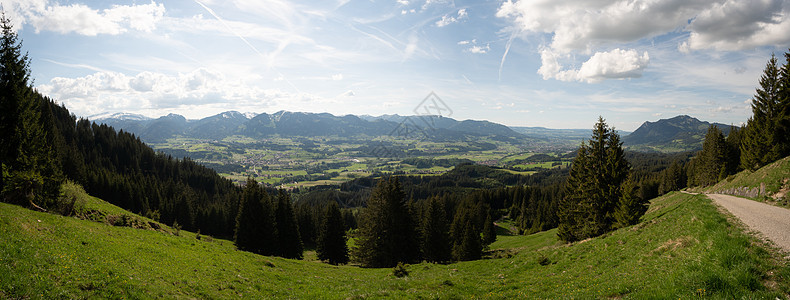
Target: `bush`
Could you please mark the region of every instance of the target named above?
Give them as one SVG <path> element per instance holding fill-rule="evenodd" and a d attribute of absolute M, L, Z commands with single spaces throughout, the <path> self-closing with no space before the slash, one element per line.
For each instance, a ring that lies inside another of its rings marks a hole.
<path fill-rule="evenodd" d="M 393 273 L 392 273 L 395 277 L 400 278 L 407 276 L 408 276 L 409 273 L 408 272 L 405 265 L 401 262 L 399 262 L 393 269 Z"/>

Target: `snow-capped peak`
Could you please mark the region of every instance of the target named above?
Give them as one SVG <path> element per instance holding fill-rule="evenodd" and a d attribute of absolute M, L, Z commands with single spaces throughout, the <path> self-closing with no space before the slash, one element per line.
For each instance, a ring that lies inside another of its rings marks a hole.
<path fill-rule="evenodd" d="M 105 112 L 107 113 L 102 113 L 89 116 L 87 118 L 94 121 L 98 120 L 111 119 L 123 120 L 142 121 L 148 120 L 152 119 L 143 115 L 130 113 L 126 113 L 120 112 L 115 113 Z"/>

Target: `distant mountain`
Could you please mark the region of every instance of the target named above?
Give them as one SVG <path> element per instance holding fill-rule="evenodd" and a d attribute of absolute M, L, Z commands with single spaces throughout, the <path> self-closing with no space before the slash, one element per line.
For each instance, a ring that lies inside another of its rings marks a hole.
<path fill-rule="evenodd" d="M 338 116 L 327 113 L 311 113 L 280 111 L 275 113 L 247 114 L 234 111 L 229 111 L 199 120 L 188 120 L 181 115 L 172 114 L 155 119 L 145 118 L 133 118 L 131 114 L 116 114 L 103 116 L 94 121 L 104 123 L 119 129 L 134 133 L 145 141 L 158 142 L 177 136 L 207 139 L 220 139 L 233 135 L 240 135 L 258 138 L 274 135 L 287 136 L 338 136 L 342 137 L 361 136 L 381 136 L 395 133 L 401 135 L 404 131 L 395 130 L 404 124 L 425 134 L 430 138 L 438 140 L 467 140 L 471 137 L 484 136 L 491 136 L 499 140 L 519 142 L 527 138 L 506 126 L 488 121 L 465 120 L 461 121 L 439 116 L 421 117 L 411 117 L 395 115 L 386 115 L 377 117 L 348 115 Z"/>
<path fill-rule="evenodd" d="M 645 122 L 636 130 L 623 138 L 624 145 L 630 149 L 644 151 L 675 152 L 701 149 L 705 134 L 710 126 L 714 125 L 723 131 L 725 135 L 729 133 L 731 125 L 719 123 L 711 123 L 704 121 L 685 115 L 681 115 L 670 119 L 662 119 L 655 122 Z"/>

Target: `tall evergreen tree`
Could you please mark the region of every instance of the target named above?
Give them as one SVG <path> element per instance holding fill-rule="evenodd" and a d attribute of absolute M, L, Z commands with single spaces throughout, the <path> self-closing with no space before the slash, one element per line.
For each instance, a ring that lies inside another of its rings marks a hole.
<path fill-rule="evenodd" d="M 235 243 L 238 249 L 264 255 L 276 255 L 279 253 L 277 245 L 278 240 L 277 235 L 277 229 L 270 199 L 265 190 L 253 178 L 248 178 L 242 197 L 242 201 L 238 213 L 235 234 Z"/>
<path fill-rule="evenodd" d="M 558 234 L 564 241 L 574 241 L 602 234 L 612 229 L 616 220 L 614 214 L 621 198 L 622 190 L 621 186 L 629 175 L 631 167 L 625 157 L 621 142 L 618 134 L 606 124 L 603 118 L 599 117 L 598 121 L 594 127 L 592 137 L 587 143 L 581 145 L 572 164 L 569 176 L 565 185 L 565 193 L 559 204 L 558 219 L 559 217 Z"/>
<path fill-rule="evenodd" d="M 356 246 L 352 252 L 354 258 L 366 267 L 394 267 L 398 262 L 409 263 L 415 261 L 419 258 L 419 247 L 416 237 L 416 231 L 407 204 L 405 196 L 397 177 L 390 177 L 379 181 L 367 203 L 367 207 L 362 214 L 359 226 L 359 235 Z"/>
<path fill-rule="evenodd" d="M 291 201 L 289 194 L 286 191 L 280 190 L 277 197 L 277 204 L 275 213 L 280 252 L 279 256 L 286 258 L 299 259 L 303 258 L 303 246 Z"/>
<path fill-rule="evenodd" d="M 37 204 L 56 198 L 61 181 L 59 164 L 54 161 L 55 156 L 51 144 L 53 133 L 46 132 L 52 128 L 43 128 L 40 112 L 44 103 L 39 103 L 35 97 L 29 82 L 29 59 L 26 53 L 22 55 L 22 46 L 10 21 L 3 12 L 0 21 L 2 32 L 0 39 L 0 112 L 0 166 L 2 170 L 0 178 L 0 197 L 5 201 L 19 203 L 27 203 L 36 209 L 45 210 Z"/>
<path fill-rule="evenodd" d="M 482 232 L 482 241 L 483 245 L 487 247 L 489 245 L 496 241 L 497 235 L 496 231 L 496 227 L 493 222 L 491 212 L 489 211 L 488 215 L 485 221 Z"/>
<path fill-rule="evenodd" d="M 633 180 L 629 179 L 621 185 L 622 191 L 618 205 L 614 212 L 616 223 L 616 227 L 624 227 L 637 224 L 646 211 L 647 211 L 649 202 L 644 198 L 637 196 L 637 188 L 636 184 Z"/>
<path fill-rule="evenodd" d="M 479 232 L 476 227 L 472 218 L 467 215 L 465 217 L 459 220 L 459 224 L 463 224 L 455 235 L 457 240 L 456 240 L 452 250 L 453 258 L 458 261 L 467 261 L 480 259 L 482 255 L 482 243 Z"/>
<path fill-rule="evenodd" d="M 326 207 L 324 220 L 319 233 L 316 250 L 318 258 L 323 261 L 326 261 L 334 265 L 347 263 L 349 260 L 348 249 L 346 241 L 346 234 L 344 222 L 340 211 L 336 202 L 332 201 Z"/>
<path fill-rule="evenodd" d="M 439 263 L 451 261 L 451 253 L 448 223 L 445 211 L 444 201 L 439 196 L 433 196 L 427 200 L 427 207 L 422 221 L 421 232 L 421 247 L 423 259 L 429 262 L 435 262 Z"/>
<path fill-rule="evenodd" d="M 695 167 L 695 184 L 701 186 L 708 186 L 717 183 L 721 177 L 725 177 L 726 171 L 727 147 L 725 139 L 721 131 L 715 126 L 710 126 L 703 143 L 703 149 L 697 155 Z"/>
<path fill-rule="evenodd" d="M 759 81 L 760 86 L 756 91 L 751 103 L 753 115 L 748 121 L 742 137 L 741 152 L 741 164 L 744 169 L 755 170 L 786 155 L 783 151 L 784 146 L 782 142 L 786 138 L 780 135 L 777 129 L 778 122 L 784 118 L 782 110 L 786 106 L 780 97 L 783 93 L 779 70 L 776 57 L 772 54 Z"/>
<path fill-rule="evenodd" d="M 790 50 L 784 54 L 785 59 L 784 63 L 779 71 L 779 90 L 778 97 L 779 97 L 777 110 L 779 114 L 776 120 L 776 142 L 775 149 L 776 155 L 780 158 L 790 155 Z"/>

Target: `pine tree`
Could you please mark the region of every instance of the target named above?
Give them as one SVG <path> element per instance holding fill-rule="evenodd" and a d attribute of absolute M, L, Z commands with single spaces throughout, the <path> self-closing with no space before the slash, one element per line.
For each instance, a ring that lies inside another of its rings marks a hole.
<path fill-rule="evenodd" d="M 558 236 L 565 241 L 574 241 L 600 235 L 612 229 L 616 220 L 614 214 L 621 198 L 622 190 L 621 186 L 629 175 L 631 167 L 625 157 L 619 136 L 613 128 L 609 128 L 604 119 L 599 117 L 590 140 L 585 144 L 581 145 L 572 164 L 569 176 L 565 185 L 565 195 L 560 201 L 558 214 Z"/>
<path fill-rule="evenodd" d="M 235 237 L 234 240 L 238 249 L 264 255 L 274 255 L 278 254 L 277 240 L 277 229 L 275 223 L 274 215 L 268 195 L 264 189 L 252 178 L 248 178 L 242 197 L 242 202 L 240 205 L 236 223 Z"/>
<path fill-rule="evenodd" d="M 775 149 L 776 155 L 780 158 L 790 155 L 790 50 L 784 54 L 785 59 L 784 63 L 779 71 L 779 90 L 778 97 L 779 97 L 777 110 L 778 112 L 778 116 L 776 120 L 776 132 Z"/>
<path fill-rule="evenodd" d="M 491 244 L 496 241 L 497 235 L 496 231 L 496 227 L 491 217 L 491 213 L 489 212 L 483 227 L 482 236 L 482 242 L 485 247 Z"/>
<path fill-rule="evenodd" d="M 321 227 L 318 238 L 316 251 L 319 259 L 335 265 L 340 264 L 346 264 L 349 260 L 345 227 L 341 213 L 336 202 L 332 201 L 326 206 L 324 221 Z"/>
<path fill-rule="evenodd" d="M 708 186 L 717 183 L 726 172 L 727 146 L 722 132 L 715 126 L 710 126 L 703 143 L 703 149 L 697 154 L 697 158 L 695 166 L 695 184 L 701 186 Z"/>
<path fill-rule="evenodd" d="M 482 255 L 482 244 L 479 232 L 475 227 L 473 220 L 469 216 L 461 221 L 463 225 L 459 231 L 461 233 L 456 235 L 457 240 L 452 250 L 453 258 L 458 261 L 468 261 L 480 259 Z"/>
<path fill-rule="evenodd" d="M 744 169 L 755 170 L 778 159 L 782 154 L 784 136 L 779 135 L 777 127 L 779 120 L 783 119 L 783 111 L 786 101 L 780 101 L 781 91 L 780 74 L 775 55 L 771 56 L 759 81 L 760 86 L 756 91 L 751 103 L 753 115 L 747 122 L 741 146 L 741 165 Z"/>
<path fill-rule="evenodd" d="M 637 224 L 646 211 L 647 211 L 649 202 L 638 196 L 636 192 L 637 188 L 636 183 L 630 179 L 623 183 L 621 187 L 622 191 L 620 200 L 614 214 L 616 221 L 616 227 L 623 227 Z"/>
<path fill-rule="evenodd" d="M 277 197 L 277 205 L 275 213 L 280 252 L 279 256 L 286 258 L 298 259 L 302 259 L 303 255 L 303 245 L 301 239 L 300 234 L 291 202 L 290 197 L 287 192 L 280 190 Z"/>
<path fill-rule="evenodd" d="M 421 247 L 423 259 L 429 262 L 443 263 L 451 260 L 450 244 L 448 223 L 446 218 L 444 202 L 437 195 L 427 200 L 427 206 L 423 220 L 422 218 L 421 235 Z"/>
<path fill-rule="evenodd" d="M 22 54 L 22 46 L 9 20 L 3 12 L 0 18 L 0 27 L 2 27 L 2 36 L 0 40 L 0 112 L 0 168 L 2 172 L 0 179 L 0 200 L 22 204 L 27 203 L 38 210 L 46 210 L 36 204 L 55 199 L 62 179 L 60 175 L 60 166 L 53 160 L 55 156 L 51 145 L 52 139 L 50 128 L 43 128 L 40 113 L 45 101 L 36 101 L 32 88 L 29 83 L 29 59 L 27 54 Z"/>
<path fill-rule="evenodd" d="M 374 189 L 371 196 L 367 202 L 367 207 L 362 214 L 359 226 L 359 235 L 356 246 L 352 251 L 354 259 L 367 267 L 394 267 L 398 262 L 409 263 L 415 261 L 419 258 L 419 245 L 416 238 L 416 232 L 406 200 L 397 177 L 391 177 L 387 179 L 382 179 Z"/>

